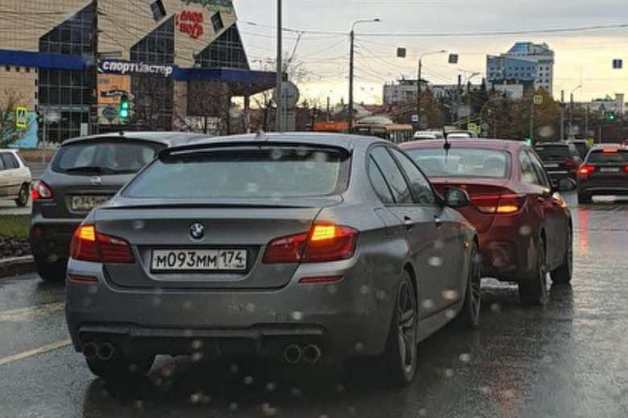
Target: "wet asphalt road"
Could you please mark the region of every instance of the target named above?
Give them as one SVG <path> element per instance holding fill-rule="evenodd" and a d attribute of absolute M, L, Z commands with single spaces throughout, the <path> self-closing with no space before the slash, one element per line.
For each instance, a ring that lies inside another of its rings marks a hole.
<path fill-rule="evenodd" d="M 572 286 L 552 286 L 550 303 L 546 307 L 530 308 L 520 306 L 515 286 L 486 281 L 481 329 L 475 332 L 459 332 L 447 327 L 420 345 L 420 367 L 415 384 L 403 390 L 385 388 L 375 374 L 363 373 L 348 379 L 267 367 L 262 364 L 197 364 L 186 358 L 159 358 L 147 381 L 110 388 L 90 375 L 80 356 L 69 347 L 63 317 L 63 286 L 42 284 L 34 275 L 13 279 L 0 279 L 0 417 L 265 417 L 493 417 L 628 417 L 628 203 L 600 203 L 578 208 L 571 193 L 569 197 L 575 226 L 575 275 Z"/>

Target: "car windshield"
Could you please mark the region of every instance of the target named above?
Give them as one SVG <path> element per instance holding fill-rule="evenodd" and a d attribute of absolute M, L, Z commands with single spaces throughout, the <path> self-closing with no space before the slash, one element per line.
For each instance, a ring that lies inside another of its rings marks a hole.
<path fill-rule="evenodd" d="M 72 174 L 90 173 L 101 174 L 128 174 L 135 173 L 155 158 L 157 152 L 162 147 L 154 143 L 148 142 L 128 142 L 124 143 L 119 141 L 87 141 L 74 143 L 61 147 L 57 153 L 52 163 L 52 169 L 57 172 Z"/>
<path fill-rule="evenodd" d="M 628 150 L 617 150 L 609 151 L 595 150 L 590 153 L 588 157 L 587 162 L 593 164 L 624 164 L 628 163 Z"/>
<path fill-rule="evenodd" d="M 534 149 L 539 156 L 540 156 L 542 160 L 552 160 L 565 159 L 571 157 L 572 153 L 567 145 L 544 145 L 542 146 L 536 146 Z"/>
<path fill-rule="evenodd" d="M 446 151 L 441 147 L 437 148 L 424 148 L 407 150 L 407 152 L 415 161 L 424 172 L 430 177 L 472 177 L 507 178 L 510 164 L 510 156 L 507 152 L 487 149 L 455 148 Z"/>
<path fill-rule="evenodd" d="M 156 161 L 143 172 L 124 192 L 124 196 L 134 198 L 190 199 L 215 198 L 249 198 L 256 199 L 265 198 L 276 199 L 296 197 L 319 197 L 340 193 L 346 186 L 347 181 L 348 153 L 336 150 L 301 147 L 297 148 L 273 146 L 261 148 L 232 148 L 164 158 Z"/>

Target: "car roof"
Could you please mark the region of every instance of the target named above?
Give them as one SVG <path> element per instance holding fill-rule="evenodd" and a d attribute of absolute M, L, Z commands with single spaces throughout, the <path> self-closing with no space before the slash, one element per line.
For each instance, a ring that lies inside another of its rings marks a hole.
<path fill-rule="evenodd" d="M 557 146 L 564 147 L 568 147 L 569 145 L 568 143 L 562 142 L 541 142 L 543 143 L 538 143 L 533 147 L 545 147 L 550 146 L 554 147 Z"/>
<path fill-rule="evenodd" d="M 604 144 L 597 144 L 593 146 L 591 150 L 593 151 L 597 151 L 606 149 L 619 150 L 624 150 L 627 148 L 623 145 L 618 143 L 608 143 Z"/>
<path fill-rule="evenodd" d="M 528 145 L 525 142 L 519 141 L 495 139 L 473 138 L 468 138 L 464 139 L 451 139 L 447 141 L 451 146 L 453 148 L 464 148 L 485 149 L 500 150 L 515 151 Z M 406 142 L 401 145 L 401 148 L 406 150 L 428 148 L 433 148 L 442 147 L 445 143 L 445 139 L 438 139 L 436 140 L 426 140 Z"/>
<path fill-rule="evenodd" d="M 114 132 L 110 133 L 86 136 L 69 139 L 63 142 L 64 146 L 78 142 L 89 141 L 97 141 L 100 139 L 130 139 L 136 141 L 143 141 L 159 143 L 163 144 L 167 146 L 182 145 L 194 140 L 202 138 L 206 139 L 209 135 L 203 134 L 186 132 L 166 131 L 146 131 L 128 132 L 124 131 L 118 133 Z"/>
<path fill-rule="evenodd" d="M 314 145 L 326 145 L 343 148 L 350 151 L 358 147 L 367 147 L 374 143 L 382 143 L 391 144 L 391 143 L 376 137 L 334 133 L 292 132 L 284 133 L 263 133 L 225 136 L 208 138 L 196 138 L 183 145 L 172 147 L 168 152 L 175 152 L 185 150 L 202 149 L 208 146 L 213 146 L 222 144 L 241 143 L 262 143 L 267 142 L 293 144 Z"/>

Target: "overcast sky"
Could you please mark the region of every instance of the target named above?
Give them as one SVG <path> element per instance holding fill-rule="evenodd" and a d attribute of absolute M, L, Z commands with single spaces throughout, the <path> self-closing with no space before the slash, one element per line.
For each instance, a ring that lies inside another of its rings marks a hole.
<path fill-rule="evenodd" d="M 622 29 L 555 34 L 477 37 L 366 37 L 359 34 L 396 33 L 448 33 L 573 28 L 596 25 L 628 24 L 628 8 L 625 0 L 529 0 L 523 1 L 486 0 L 284 0 L 284 27 L 307 30 L 348 32 L 352 21 L 364 18 L 382 18 L 382 23 L 362 24 L 357 27 L 356 94 L 358 101 L 381 102 L 382 85 L 403 76 L 416 78 L 416 63 L 418 55 L 427 51 L 446 49 L 460 54 L 459 65 L 448 65 L 446 55 L 424 58 L 425 78 L 434 83 L 454 83 L 461 72 L 466 76 L 474 72 L 485 73 L 486 55 L 506 52 L 515 41 L 547 42 L 556 54 L 554 96 L 559 97 L 562 88 L 567 94 L 580 85 L 575 94 L 577 101 L 628 92 L 628 29 Z M 346 96 L 348 67 L 348 35 L 304 34 L 296 50 L 296 58 L 307 71 L 307 77 L 299 84 L 305 96 L 322 100 L 329 94 L 334 101 Z M 274 28 L 276 0 L 235 0 L 245 46 L 253 66 L 259 67 L 263 59 L 275 56 Z M 286 32 L 284 44 L 288 53 L 295 47 L 296 34 Z M 619 71 L 611 68 L 612 58 L 625 58 L 627 68 Z M 406 59 L 395 58 L 396 47 L 406 47 L 409 53 Z"/>

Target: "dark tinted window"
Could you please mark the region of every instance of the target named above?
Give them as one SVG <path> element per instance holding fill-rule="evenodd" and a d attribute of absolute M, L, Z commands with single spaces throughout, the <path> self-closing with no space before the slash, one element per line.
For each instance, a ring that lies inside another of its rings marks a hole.
<path fill-rule="evenodd" d="M 345 152 L 322 148 L 284 147 L 244 148 L 239 147 L 178 156 L 170 156 L 155 162 L 133 181 L 124 193 L 127 197 L 176 199 L 237 198 L 268 198 L 312 197 L 332 195 L 340 193 L 346 189 L 349 157 Z"/>
<path fill-rule="evenodd" d="M 430 205 L 435 203 L 435 198 L 429 182 L 408 156 L 395 149 L 391 149 L 391 151 L 402 167 L 408 178 L 413 195 L 416 203 L 424 205 Z"/>
<path fill-rule="evenodd" d="M 377 165 L 374 161 L 372 157 L 369 157 L 368 168 L 368 174 L 373 188 L 376 193 L 383 203 L 390 204 L 394 202 L 391 192 L 382 174 Z"/>
<path fill-rule="evenodd" d="M 402 173 L 390 154 L 387 151 L 384 147 L 377 147 L 370 153 L 382 172 L 392 192 L 396 203 L 403 204 L 412 204 L 414 203 L 407 183 Z"/>
<path fill-rule="evenodd" d="M 598 152 L 597 150 L 591 152 L 588 158 L 587 162 L 595 164 L 612 164 L 614 163 L 619 164 L 623 164 L 628 163 L 628 151 L 604 152 L 600 150 Z"/>
<path fill-rule="evenodd" d="M 5 170 L 15 169 L 19 168 L 19 164 L 17 160 L 13 154 L 11 153 L 2 153 L 1 155 L 0 153 L 0 157 L 3 161 L 4 165 Z"/>
<path fill-rule="evenodd" d="M 156 154 L 162 146 L 152 143 L 107 141 L 105 142 L 80 142 L 61 147 L 54 158 L 52 166 L 53 170 L 59 172 L 94 172 L 100 174 L 110 174 L 135 173 L 155 158 Z"/>
<path fill-rule="evenodd" d="M 510 156 L 507 152 L 484 149 L 461 148 L 451 149 L 447 152 L 441 147 L 437 148 L 408 150 L 407 152 L 422 170 L 430 177 L 472 177 L 505 178 L 508 176 L 510 169 Z"/>
<path fill-rule="evenodd" d="M 0 171 L 4 170 L 5 168 L 5 167 L 4 163 L 1 157 L 0 160 Z"/>
<path fill-rule="evenodd" d="M 540 156 L 543 161 L 556 160 L 562 160 L 568 158 L 572 156 L 572 152 L 568 146 L 560 144 L 562 145 L 549 145 L 535 146 L 534 151 Z"/>

